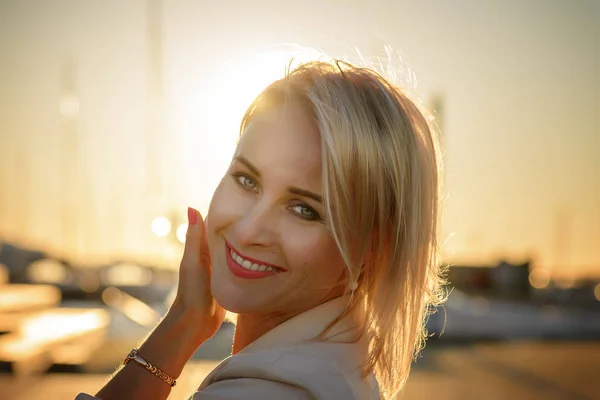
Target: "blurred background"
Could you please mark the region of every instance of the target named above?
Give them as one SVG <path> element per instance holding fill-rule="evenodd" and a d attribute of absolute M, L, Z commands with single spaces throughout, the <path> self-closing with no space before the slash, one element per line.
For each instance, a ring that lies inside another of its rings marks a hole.
<path fill-rule="evenodd" d="M 600 399 L 600 76 L 600 1 L 394 1 L 372 0 L 239 1 L 139 0 L 126 1 L 0 0 L 0 399 L 62 399 L 99 389 L 108 375 L 164 314 L 176 280 L 188 204 L 205 214 L 213 191 L 229 163 L 245 108 L 264 86 L 282 75 L 290 58 L 311 59 L 321 53 L 355 62 L 371 62 L 394 76 L 397 83 L 419 94 L 442 128 L 445 159 L 445 187 L 441 240 L 444 264 L 449 265 L 450 301 L 427 322 L 432 338 L 415 365 L 402 399 Z M 226 322 L 216 336 L 197 351 L 170 398 L 186 399 L 215 364 L 230 353 L 233 327 Z"/>

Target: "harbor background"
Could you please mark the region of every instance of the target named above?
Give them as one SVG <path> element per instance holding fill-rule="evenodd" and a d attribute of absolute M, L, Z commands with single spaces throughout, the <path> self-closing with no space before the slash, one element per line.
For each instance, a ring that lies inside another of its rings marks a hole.
<path fill-rule="evenodd" d="M 137 345 L 166 311 L 175 286 L 188 205 L 206 213 L 213 192 L 231 159 L 243 110 L 266 84 L 282 76 L 291 57 L 300 62 L 323 54 L 373 66 L 412 93 L 434 115 L 441 129 L 445 168 L 440 238 L 442 261 L 449 269 L 449 301 L 428 320 L 431 337 L 421 357 L 416 360 L 403 399 L 591 399 L 600 398 L 600 248 L 600 60 L 598 47 L 600 2 L 588 1 L 407 1 L 308 0 L 302 4 L 270 0 L 206 2 L 148 0 L 87 2 L 71 0 L 0 0 L 0 229 L 0 399 L 68 399 L 80 391 L 96 392 L 133 346 Z M 198 349 L 171 398 L 186 399 L 215 364 L 230 354 L 233 325 L 226 323 L 212 340 Z"/>

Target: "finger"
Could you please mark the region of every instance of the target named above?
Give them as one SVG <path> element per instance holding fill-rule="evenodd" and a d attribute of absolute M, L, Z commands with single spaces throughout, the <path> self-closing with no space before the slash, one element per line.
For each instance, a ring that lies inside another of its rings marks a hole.
<path fill-rule="evenodd" d="M 205 242 L 205 233 L 204 222 L 199 212 L 193 208 L 188 207 L 188 228 L 186 233 L 186 237 L 183 257 L 182 258 L 182 264 L 187 263 L 196 264 L 200 263 L 203 244 L 202 242 Z"/>
<path fill-rule="evenodd" d="M 207 237 L 207 231 L 208 227 L 207 222 L 207 217 L 202 221 L 203 225 L 200 243 L 200 259 L 202 266 L 205 266 L 210 272 L 211 266 L 210 257 L 208 244 Z"/>

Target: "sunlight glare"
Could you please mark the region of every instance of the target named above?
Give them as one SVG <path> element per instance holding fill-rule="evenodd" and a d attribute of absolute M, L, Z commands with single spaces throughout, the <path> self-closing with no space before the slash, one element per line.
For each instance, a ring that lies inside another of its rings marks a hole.
<path fill-rule="evenodd" d="M 132 320 L 140 325 L 150 328 L 156 325 L 160 319 L 160 315 L 150 306 L 138 299 L 114 287 L 108 287 L 103 291 L 102 296 L 103 301 L 109 306 L 114 308 Z"/>
<path fill-rule="evenodd" d="M 276 48 L 250 55 L 228 60 L 223 66 L 222 72 L 215 80 L 213 91 L 207 97 L 215 107 L 211 116 L 215 128 L 224 123 L 231 124 L 232 132 L 237 136 L 237 129 L 244 113 L 253 100 L 259 95 L 261 91 L 274 81 L 284 77 L 287 69 L 312 60 L 325 58 L 321 52 L 303 48 L 292 47 L 288 48 Z"/>
<path fill-rule="evenodd" d="M 23 319 L 19 330 L 2 336 L 0 340 L 0 356 L 5 360 L 20 359 L 30 354 L 34 354 L 40 349 L 51 343 L 63 342 L 76 337 L 106 328 L 109 321 L 109 314 L 103 309 L 77 309 L 61 308 L 33 314 Z"/>
<path fill-rule="evenodd" d="M 186 196 L 200 202 L 200 211 L 206 209 L 212 194 L 210 190 L 216 187 L 230 161 L 239 136 L 239 126 L 246 109 L 261 91 L 272 82 L 283 77 L 293 58 L 295 64 L 324 57 L 318 51 L 291 49 L 272 49 L 262 52 L 233 57 L 219 64 L 216 68 L 218 72 L 209 78 L 196 72 L 185 78 L 193 89 L 186 89 L 181 103 L 174 107 L 177 111 L 178 129 L 181 142 L 178 149 L 179 159 L 183 168 L 183 181 L 199 182 L 199 184 L 188 186 Z"/>
<path fill-rule="evenodd" d="M 21 331 L 23 335 L 29 338 L 33 341 L 49 341 L 74 335 L 106 325 L 107 320 L 105 314 L 100 311 L 92 310 L 74 310 L 62 309 L 59 311 L 49 311 L 23 322 Z"/>
<path fill-rule="evenodd" d="M 161 217 L 156 217 L 152 222 L 151 227 L 152 231 L 156 236 L 163 237 L 167 235 L 170 231 L 171 230 L 171 226 L 170 222 L 166 217 L 160 216 Z"/>
<path fill-rule="evenodd" d="M 178 227 L 176 231 L 176 235 L 179 241 L 183 244 L 185 244 L 186 235 L 187 231 L 188 225 L 187 223 L 183 223 Z"/>

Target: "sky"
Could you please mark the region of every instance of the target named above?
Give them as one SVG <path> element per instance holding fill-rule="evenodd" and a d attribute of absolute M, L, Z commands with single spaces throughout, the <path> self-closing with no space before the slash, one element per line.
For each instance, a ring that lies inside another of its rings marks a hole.
<path fill-rule="evenodd" d="M 182 223 L 187 204 L 206 212 L 214 188 L 229 161 L 243 108 L 266 83 L 282 72 L 291 47 L 308 55 L 311 48 L 354 61 L 385 55 L 385 46 L 391 47 L 399 84 L 421 94 L 426 105 L 436 96 L 443 98 L 442 124 L 445 159 L 445 195 L 443 204 L 442 255 L 455 263 L 494 263 L 502 258 L 518 261 L 528 258 L 558 274 L 581 274 L 600 269 L 600 86 L 599 1 L 410 1 L 308 0 L 301 3 L 285 1 L 165 1 L 162 10 L 161 96 L 148 89 L 153 76 L 148 64 L 145 1 L 0 1 L 0 146 L 0 237 L 27 243 L 87 259 L 143 254 L 169 262 L 181 249 L 154 236 L 149 228 L 153 216 L 165 214 Z M 74 71 L 74 95 L 80 108 L 73 118 L 60 113 L 59 104 L 68 98 L 59 78 L 67 65 Z"/>

